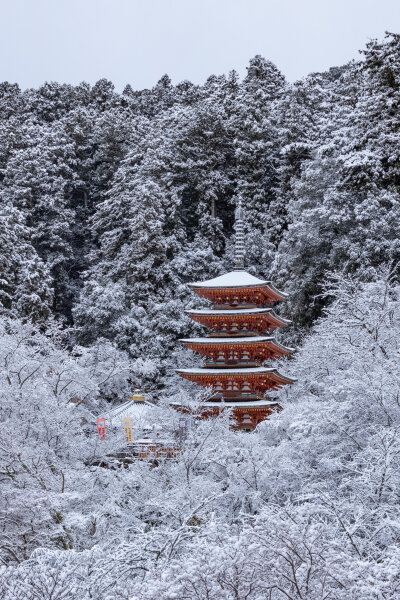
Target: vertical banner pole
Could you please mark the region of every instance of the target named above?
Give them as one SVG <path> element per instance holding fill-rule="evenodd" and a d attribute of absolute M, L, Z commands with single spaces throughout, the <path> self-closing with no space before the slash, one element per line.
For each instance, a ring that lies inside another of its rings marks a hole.
<path fill-rule="evenodd" d="M 130 418 L 124 418 L 123 421 L 123 429 L 128 442 L 128 443 L 132 443 L 133 437 L 133 427 L 132 429 L 133 420 Z"/>
<path fill-rule="evenodd" d="M 102 440 L 105 440 L 106 428 L 105 418 L 98 418 L 97 421 L 97 431 L 99 435 Z"/>
<path fill-rule="evenodd" d="M 180 443 L 182 443 L 186 440 L 187 436 L 188 421 L 186 418 L 182 417 L 179 420 L 179 435 Z"/>

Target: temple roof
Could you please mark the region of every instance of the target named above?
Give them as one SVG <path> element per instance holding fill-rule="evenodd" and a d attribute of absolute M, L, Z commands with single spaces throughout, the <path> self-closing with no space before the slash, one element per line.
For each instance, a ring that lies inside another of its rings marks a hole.
<path fill-rule="evenodd" d="M 283 350 L 290 352 L 294 351 L 292 348 L 286 347 L 281 344 L 272 336 L 249 336 L 245 337 L 212 337 L 196 338 L 180 339 L 179 341 L 183 343 L 198 344 L 203 344 L 207 345 L 214 344 L 216 345 L 225 344 L 233 345 L 238 344 L 255 344 L 260 343 L 271 342 Z"/>
<path fill-rule="evenodd" d="M 117 406 L 104 415 L 107 425 L 117 426 L 121 426 L 124 418 L 130 418 L 134 420 L 135 427 L 139 426 L 140 427 L 146 426 L 155 422 L 158 417 L 153 411 L 157 412 L 159 410 L 157 406 L 147 401 L 139 402 L 129 400 Z"/>
<path fill-rule="evenodd" d="M 204 408 L 211 407 L 220 407 L 233 408 L 245 408 L 249 409 L 253 408 L 266 407 L 276 406 L 278 404 L 277 401 L 270 401 L 262 399 L 257 400 L 239 402 L 241 401 L 218 401 L 220 402 L 212 401 L 206 401 L 204 404 Z"/>
<path fill-rule="evenodd" d="M 294 352 L 294 349 L 279 343 L 273 336 L 252 335 L 245 337 L 218 337 L 192 338 L 180 339 L 179 341 L 185 344 L 195 344 L 208 346 L 212 345 L 219 346 L 222 344 L 227 344 L 231 346 L 243 344 L 247 345 L 252 344 L 260 344 L 269 342 L 285 352 Z"/>
<path fill-rule="evenodd" d="M 181 339 L 178 341 L 185 343 L 208 344 L 212 343 L 221 344 L 229 344 L 258 343 L 274 340 L 274 336 L 257 336 L 235 337 L 220 337 L 209 337 L 193 338 Z"/>
<path fill-rule="evenodd" d="M 225 288 L 247 288 L 251 287 L 258 288 L 267 286 L 284 298 L 288 295 L 279 291 L 272 285 L 270 281 L 260 279 L 250 274 L 243 270 L 236 270 L 224 274 L 215 278 L 201 282 L 194 282 L 187 285 L 192 288 L 216 289 Z"/>
<path fill-rule="evenodd" d="M 273 373 L 284 379 L 288 379 L 290 381 L 297 381 L 282 375 L 278 372 L 276 368 L 268 367 L 252 367 L 250 368 L 204 368 L 182 369 L 177 369 L 176 372 L 180 374 L 187 375 L 200 375 L 198 376 L 212 375 L 217 377 L 223 375 L 260 375 Z"/>
<path fill-rule="evenodd" d="M 290 321 L 280 316 L 278 317 L 272 308 L 264 308 L 222 309 L 214 308 L 212 309 L 189 309 L 185 310 L 186 314 L 202 315 L 207 316 L 216 316 L 220 315 L 224 316 L 235 315 L 254 315 L 271 314 L 275 317 L 290 324 Z"/>
<path fill-rule="evenodd" d="M 254 400 L 242 401 L 224 401 L 226 400 L 218 401 L 207 400 L 198 408 L 201 410 L 206 409 L 210 407 L 227 408 L 249 408 L 247 409 L 262 407 L 268 407 L 275 406 L 279 403 L 275 400 L 255 399 Z M 171 402 L 170 406 L 176 407 L 180 407 L 187 406 L 177 402 Z"/>

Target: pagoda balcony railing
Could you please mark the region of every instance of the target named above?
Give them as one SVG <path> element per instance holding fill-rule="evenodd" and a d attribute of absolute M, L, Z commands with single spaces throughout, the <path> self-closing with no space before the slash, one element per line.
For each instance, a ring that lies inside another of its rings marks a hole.
<path fill-rule="evenodd" d="M 249 391 L 249 392 L 237 390 L 227 390 L 225 391 L 215 391 L 210 399 L 211 401 L 215 399 L 222 400 L 232 399 L 239 401 L 247 401 L 245 400 L 252 401 L 261 399 L 265 399 L 262 396 L 258 395 L 253 392 Z"/>
<path fill-rule="evenodd" d="M 241 303 L 235 302 L 231 304 L 213 304 L 211 308 L 217 311 L 220 310 L 244 309 L 248 309 L 259 308 L 259 305 L 258 305 L 254 303 L 249 303 L 243 302 Z"/>
<path fill-rule="evenodd" d="M 211 361 L 207 361 L 204 365 L 205 368 L 215 368 L 216 370 L 220 369 L 224 369 L 232 367 L 237 368 L 251 368 L 255 367 L 260 366 L 260 362 L 257 362 L 253 360 L 226 360 L 222 361 L 216 362 Z"/>
<path fill-rule="evenodd" d="M 207 337 L 211 338 L 215 338 L 222 337 L 222 338 L 227 337 L 226 334 L 229 334 L 229 337 L 236 337 L 234 336 L 241 337 L 253 337 L 259 336 L 259 332 L 254 331 L 246 328 L 233 327 L 231 328 L 221 328 L 219 331 L 213 330 L 209 333 Z M 245 336 L 242 334 L 246 334 Z"/>

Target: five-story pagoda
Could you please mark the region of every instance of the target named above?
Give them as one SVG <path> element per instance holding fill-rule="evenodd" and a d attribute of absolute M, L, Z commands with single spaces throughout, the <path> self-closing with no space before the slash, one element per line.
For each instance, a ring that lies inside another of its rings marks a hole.
<path fill-rule="evenodd" d="M 294 380 L 281 374 L 274 367 L 264 366 L 265 362 L 290 354 L 293 350 L 282 345 L 271 335 L 277 328 L 286 326 L 289 322 L 276 314 L 272 308 L 276 303 L 285 299 L 287 295 L 279 291 L 268 281 L 258 279 L 244 270 L 244 239 L 242 209 L 240 203 L 236 213 L 235 270 L 210 280 L 189 284 L 193 291 L 213 303 L 209 309 L 185 311 L 190 318 L 210 329 L 207 337 L 184 339 L 180 340 L 189 348 L 206 357 L 206 362 L 202 368 L 183 369 L 176 370 L 181 376 L 200 385 L 211 387 L 212 395 L 205 403 L 202 417 L 217 413 L 226 408 L 233 409 L 234 423 L 233 427 L 237 429 L 252 430 L 274 410 L 278 408 L 277 402 L 265 396 L 267 392 L 280 389 L 283 385 L 294 383 Z"/>

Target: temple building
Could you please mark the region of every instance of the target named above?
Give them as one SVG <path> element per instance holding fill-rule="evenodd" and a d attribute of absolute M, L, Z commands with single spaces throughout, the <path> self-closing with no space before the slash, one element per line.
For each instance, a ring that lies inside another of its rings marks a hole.
<path fill-rule="evenodd" d="M 110 430 L 123 431 L 125 425 L 130 423 L 135 432 L 151 429 L 153 425 L 158 419 L 158 407 L 154 404 L 146 400 L 145 396 L 139 390 L 135 390 L 135 393 L 125 402 L 116 406 L 104 415 L 107 425 Z"/>
<path fill-rule="evenodd" d="M 274 337 L 273 333 L 277 328 L 287 326 L 289 322 L 276 314 L 273 307 L 288 296 L 273 286 L 271 282 L 257 278 L 244 270 L 244 237 L 242 208 L 239 204 L 236 214 L 235 270 L 210 280 L 189 284 L 190 288 L 201 297 L 211 302 L 211 308 L 185 311 L 189 317 L 209 329 L 208 336 L 179 340 L 187 347 L 205 357 L 205 365 L 201 368 L 178 369 L 177 373 L 184 378 L 211 389 L 211 396 L 204 404 L 201 416 L 207 417 L 228 408 L 232 410 L 233 428 L 251 431 L 279 407 L 278 403 L 267 394 L 295 381 L 265 363 L 290 354 L 293 350 L 280 344 Z"/>
<path fill-rule="evenodd" d="M 135 459 L 146 459 L 175 458 L 179 451 L 179 446 L 173 432 L 163 430 L 159 424 L 161 410 L 158 406 L 147 400 L 140 390 L 136 390 L 134 394 L 125 402 L 115 407 L 97 419 L 97 432 L 104 441 L 110 436 L 120 440 L 119 450 L 102 458 L 98 464 L 107 467 L 118 464 L 128 464 Z"/>

